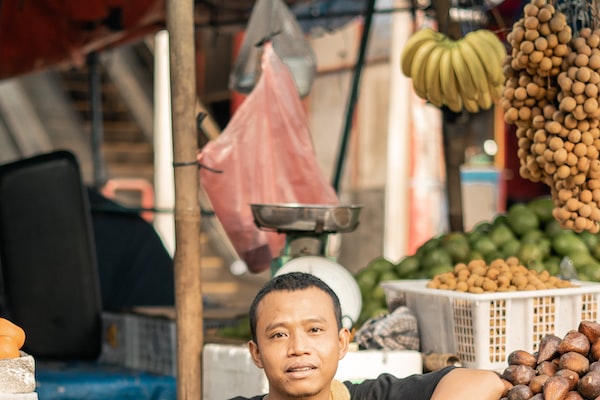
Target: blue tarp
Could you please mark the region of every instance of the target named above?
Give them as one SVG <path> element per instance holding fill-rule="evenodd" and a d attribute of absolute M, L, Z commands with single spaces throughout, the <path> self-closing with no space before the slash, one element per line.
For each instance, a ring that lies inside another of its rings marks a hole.
<path fill-rule="evenodd" d="M 36 390 L 39 400 L 176 400 L 176 378 L 172 376 L 160 375 L 128 369 L 123 367 L 104 365 L 96 363 L 66 362 L 36 362 Z"/>

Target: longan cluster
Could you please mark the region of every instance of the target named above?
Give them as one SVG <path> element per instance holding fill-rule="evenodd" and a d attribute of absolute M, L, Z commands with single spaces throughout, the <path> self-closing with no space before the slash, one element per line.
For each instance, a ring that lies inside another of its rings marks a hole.
<path fill-rule="evenodd" d="M 555 206 L 553 214 L 563 227 L 580 232 L 584 230 L 596 233 L 600 230 L 600 210 L 598 206 L 600 199 L 600 185 L 599 178 L 600 164 L 598 160 L 600 145 L 600 110 L 599 103 L 600 81 L 600 31 L 585 27 L 580 29 L 577 37 L 572 40 L 570 52 L 557 79 L 560 89 L 557 95 L 558 110 L 553 113 L 552 120 L 546 123 L 545 130 L 547 134 L 546 147 L 543 158 L 547 161 L 547 170 L 552 172 L 547 183 L 551 189 Z"/>
<path fill-rule="evenodd" d="M 569 53 L 568 44 L 571 39 L 571 29 L 567 22 L 566 16 L 545 0 L 534 0 L 524 6 L 523 16 L 513 24 L 512 30 L 507 38 L 512 48 L 512 54 L 511 67 L 516 71 L 525 70 L 532 76 L 546 77 L 559 75 L 563 59 Z"/>
<path fill-rule="evenodd" d="M 505 122 L 515 125 L 518 146 L 517 155 L 520 161 L 519 175 L 533 182 L 542 182 L 550 187 L 555 207 L 553 214 L 562 227 L 579 232 L 586 230 L 593 233 L 600 232 L 600 186 L 600 164 L 599 160 L 600 145 L 600 31 L 584 26 L 573 36 L 565 15 L 544 0 L 531 0 L 523 9 L 523 17 L 514 24 L 507 38 L 513 49 L 504 66 L 506 80 L 501 105 L 505 112 Z"/>
<path fill-rule="evenodd" d="M 505 86 L 500 104 L 505 112 L 504 118 L 506 122 L 517 126 L 518 148 L 518 157 L 520 161 L 520 175 L 525 178 L 534 182 L 544 181 L 544 170 L 538 159 L 539 143 L 545 141 L 545 135 L 541 132 L 546 121 L 551 119 L 558 90 L 556 79 L 562 69 L 562 64 L 570 52 L 569 44 L 572 38 L 572 32 L 565 15 L 545 0 L 533 0 L 524 6 L 523 17 L 514 23 L 511 31 L 506 37 L 512 49 L 504 64 Z"/>
<path fill-rule="evenodd" d="M 452 271 L 435 275 L 427 284 L 427 288 L 473 293 L 486 293 L 549 289 L 573 287 L 571 282 L 551 275 L 545 270 L 538 272 L 523 266 L 515 256 L 507 259 L 495 259 L 488 266 L 484 260 L 473 260 L 468 263 L 457 263 Z"/>

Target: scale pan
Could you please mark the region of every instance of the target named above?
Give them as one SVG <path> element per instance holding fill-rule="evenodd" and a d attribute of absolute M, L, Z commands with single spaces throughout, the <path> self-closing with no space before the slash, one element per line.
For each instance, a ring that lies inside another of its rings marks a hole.
<path fill-rule="evenodd" d="M 260 228 L 282 232 L 288 231 L 293 232 L 340 233 L 344 233 L 354 231 L 358 225 L 358 219 L 362 206 L 354 205 L 323 205 L 290 203 L 288 204 L 250 204 L 256 226 Z"/>
<path fill-rule="evenodd" d="M 311 274 L 319 278 L 332 288 L 339 299 L 342 311 L 342 322 L 344 327 L 351 329 L 354 324 L 357 320 L 360 314 L 362 306 L 362 301 L 360 289 L 353 276 L 346 268 L 327 258 L 315 256 L 303 256 L 292 259 L 281 267 L 275 274 L 275 277 L 286 273 L 295 272 L 302 272 Z"/>

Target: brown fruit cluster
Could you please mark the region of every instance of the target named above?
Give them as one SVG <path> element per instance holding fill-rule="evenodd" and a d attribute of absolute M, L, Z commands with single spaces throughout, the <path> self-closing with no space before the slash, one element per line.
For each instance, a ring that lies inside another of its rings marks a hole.
<path fill-rule="evenodd" d="M 561 227 L 579 232 L 586 230 L 593 233 L 600 232 L 600 98 L 600 30 L 583 27 L 573 36 L 566 16 L 544 0 L 532 0 L 524 6 L 524 16 L 513 24 L 512 30 L 506 38 L 513 49 L 504 64 L 505 86 L 500 104 L 505 112 L 505 122 L 517 126 L 518 150 L 517 155 L 520 161 L 520 176 L 533 182 L 543 182 L 550 187 L 555 206 L 554 215 Z"/>
<path fill-rule="evenodd" d="M 553 335 L 546 335 L 540 340 L 538 352 L 532 353 L 522 350 L 512 351 L 507 360 L 508 366 L 500 375 L 505 385 L 503 400 L 594 400 L 600 398 L 600 324 L 593 321 L 582 321 L 579 325 L 577 330 L 571 330 L 563 338 Z"/>
<path fill-rule="evenodd" d="M 579 231 L 586 230 L 596 234 L 600 229 L 600 162 L 599 158 L 600 140 L 600 110 L 599 103 L 600 81 L 600 30 L 593 31 L 589 28 L 581 28 L 579 35 L 571 41 L 571 50 L 557 79 L 560 89 L 557 96 L 558 108 L 552 115 L 552 119 L 545 124 L 545 130 L 547 134 L 543 159 L 547 161 L 544 169 L 551 172 L 547 183 L 550 187 L 555 206 L 553 214 L 563 227 Z"/>
<path fill-rule="evenodd" d="M 545 270 L 540 272 L 526 267 L 514 256 L 507 259 L 497 259 L 487 265 L 485 261 L 480 259 L 473 260 L 466 264 L 462 263 L 456 264 L 453 271 L 437 274 L 426 284 L 427 288 L 473 293 L 486 293 L 565 288 L 574 286 L 571 282 L 551 275 Z"/>

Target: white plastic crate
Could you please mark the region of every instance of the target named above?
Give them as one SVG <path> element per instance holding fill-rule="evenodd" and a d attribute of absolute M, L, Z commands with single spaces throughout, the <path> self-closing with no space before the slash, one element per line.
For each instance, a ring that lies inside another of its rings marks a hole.
<path fill-rule="evenodd" d="M 133 369 L 155 373 L 176 376 L 176 328 L 175 321 L 169 318 L 129 313 L 116 313 L 104 312 L 102 316 L 103 333 L 102 338 L 102 350 L 99 361 L 104 363 L 120 365 Z"/>
<path fill-rule="evenodd" d="M 475 294 L 444 290 L 426 288 L 427 280 L 400 280 L 380 283 L 385 291 L 388 305 L 404 304 L 414 311 L 418 322 L 422 353 L 451 353 L 457 355 L 464 366 L 502 371 L 506 368 L 508 355 L 515 350 L 537 351 L 540 340 L 547 334 L 554 334 L 562 338 L 569 330 L 578 328 L 579 323 L 583 320 L 599 321 L 600 297 L 600 283 L 574 282 L 579 287 L 542 290 Z"/>

